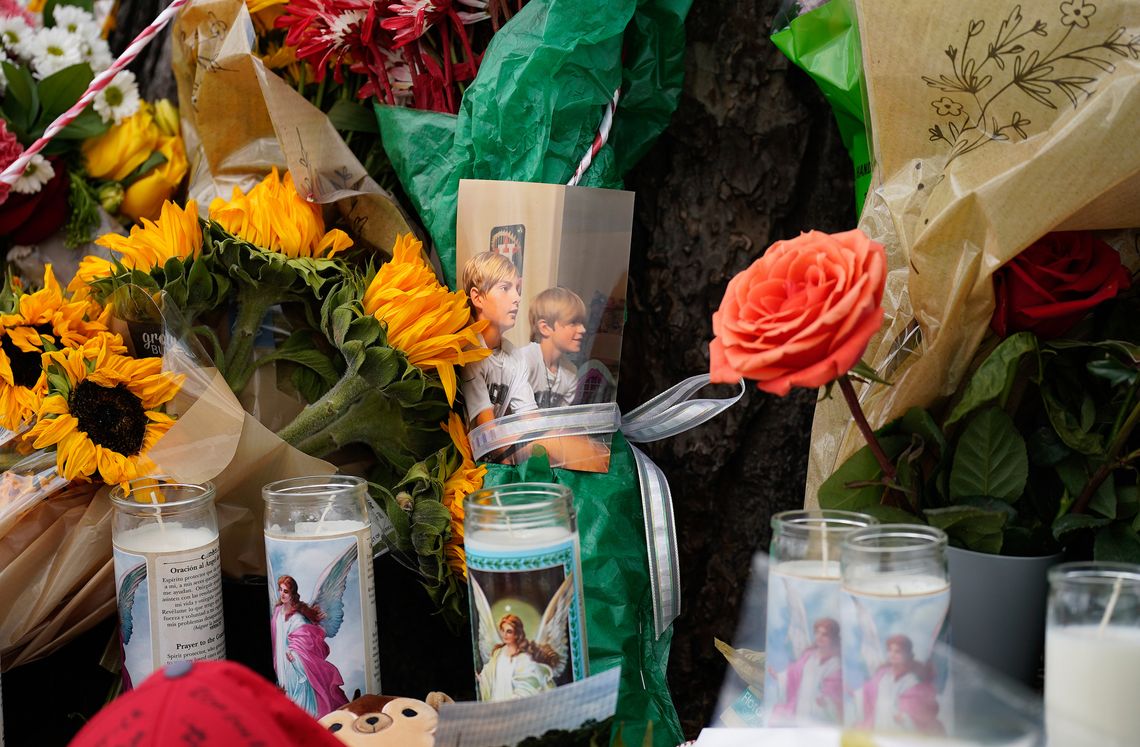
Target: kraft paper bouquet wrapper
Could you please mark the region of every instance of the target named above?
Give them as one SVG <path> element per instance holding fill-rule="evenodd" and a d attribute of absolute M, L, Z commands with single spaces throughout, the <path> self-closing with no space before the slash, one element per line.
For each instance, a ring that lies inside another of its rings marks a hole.
<path fill-rule="evenodd" d="M 889 265 L 882 330 L 871 342 L 863 358 L 893 385 L 864 387 L 859 397 L 873 427 L 879 427 L 916 406 L 934 406 L 957 390 L 987 330 L 994 306 L 991 274 L 1049 231 L 1126 229 L 1140 225 L 1140 95 L 1140 0 L 1062 4 L 1041 0 L 996 3 L 980 0 L 938 4 L 891 0 L 856 0 L 866 79 L 866 106 L 875 166 L 874 181 L 859 227 L 886 247 Z M 863 443 L 841 398 L 818 404 L 813 429 L 805 503 L 816 506 L 818 486 Z M 1134 233 L 1105 237 L 1120 250 L 1126 266 L 1137 267 Z"/>
<path fill-rule="evenodd" d="M 198 0 L 187 5 L 174 24 L 172 56 L 187 154 L 191 166 L 188 198 L 197 200 L 203 215 L 213 197 L 229 197 L 235 185 L 248 192 L 273 166 L 292 172 L 299 191 L 311 202 L 333 206 L 357 240 L 387 255 L 397 235 L 412 230 L 397 202 L 370 177 L 325 115 L 264 64 L 254 52 L 255 30 L 244 0 Z"/>
<path fill-rule="evenodd" d="M 116 611 L 111 546 L 112 512 L 108 487 L 97 483 L 68 483 L 54 474 L 55 452 L 30 453 L 0 477 L 0 593 L 7 602 L 0 612 L 0 660 L 5 670 L 48 654 Z M 132 333 L 132 323 L 160 329 L 163 370 L 186 375 L 181 390 L 166 408 L 178 420 L 149 453 L 156 472 L 186 482 L 213 481 L 216 487 L 223 574 L 235 577 L 264 573 L 262 485 L 277 479 L 335 472 L 333 465 L 295 450 L 244 410 L 176 311 L 159 297 L 157 305 L 144 293 L 127 286 L 115 299 L 116 326 L 135 356 L 152 354 L 139 350 L 139 336 Z"/>

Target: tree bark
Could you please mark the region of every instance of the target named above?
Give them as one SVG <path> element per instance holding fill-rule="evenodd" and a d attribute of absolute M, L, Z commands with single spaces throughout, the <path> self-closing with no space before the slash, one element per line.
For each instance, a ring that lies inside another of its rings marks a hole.
<path fill-rule="evenodd" d="M 730 278 L 760 256 L 769 244 L 807 230 L 842 231 L 855 226 L 852 170 L 828 106 L 811 81 L 787 61 L 767 38 L 780 1 L 696 0 L 687 21 L 686 79 L 681 103 L 669 129 L 627 180 L 627 188 L 637 192 L 634 244 L 632 248 L 628 316 L 623 347 L 620 399 L 624 411 L 688 376 L 707 371 L 711 320 Z M 744 399 L 725 414 L 698 429 L 646 448 L 669 477 L 672 490 L 681 554 L 682 614 L 676 623 L 669 674 L 672 692 L 687 735 L 691 737 L 716 717 L 716 701 L 725 673 L 725 659 L 714 649 L 713 638 L 732 641 L 753 553 L 767 550 L 773 513 L 802 506 L 811 421 L 816 393 L 801 390 L 782 400 L 750 388 Z"/>

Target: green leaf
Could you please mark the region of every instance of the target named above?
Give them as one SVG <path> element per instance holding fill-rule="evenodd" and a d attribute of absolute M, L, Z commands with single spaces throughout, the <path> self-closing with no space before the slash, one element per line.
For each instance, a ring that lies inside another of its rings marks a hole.
<path fill-rule="evenodd" d="M 1052 531 L 1054 538 L 1060 542 L 1065 543 L 1070 535 L 1076 532 L 1103 527 L 1111 523 L 1111 519 L 1083 514 L 1065 514 L 1054 521 Z"/>
<path fill-rule="evenodd" d="M 375 135 L 379 134 L 378 123 L 373 110 L 353 101 L 341 99 L 337 101 L 327 113 L 328 118 L 338 131 L 363 132 Z"/>
<path fill-rule="evenodd" d="M 875 518 L 882 524 L 895 523 L 913 524 L 918 523 L 922 523 L 920 519 L 913 514 L 897 507 L 878 504 L 861 507 L 858 512 L 867 514 Z"/>
<path fill-rule="evenodd" d="M 1048 343 L 1046 347 L 1061 350 L 1083 348 L 1096 348 L 1108 351 L 1123 361 L 1136 365 L 1140 365 L 1140 345 L 1128 341 L 1118 340 L 1082 341 L 1066 340 L 1053 340 Z"/>
<path fill-rule="evenodd" d="M 819 504 L 823 508 L 859 511 L 867 507 L 879 505 L 883 492 L 883 485 L 877 484 L 849 487 L 850 483 L 870 483 L 882 479 L 882 471 L 869 447 L 864 446 L 844 462 L 820 487 L 818 493 Z M 879 436 L 879 442 L 888 458 L 893 459 L 912 442 L 910 437 L 905 435 L 891 436 Z"/>
<path fill-rule="evenodd" d="M 1126 524 L 1117 522 L 1097 532 L 1093 552 L 1094 560 L 1104 562 L 1115 562 L 1140 563 L 1140 538 L 1134 530 Z"/>
<path fill-rule="evenodd" d="M 949 487 L 951 498 L 982 496 L 1001 499 L 1012 502 L 1017 500 L 1024 491 L 1028 475 L 1028 461 L 1025 443 L 1009 416 L 998 408 L 990 408 L 979 413 L 972 419 L 960 438 L 954 455 Z"/>
<path fill-rule="evenodd" d="M 1086 367 L 1091 374 L 1108 382 L 1114 386 L 1131 385 L 1135 383 L 1140 374 L 1136 368 L 1127 365 L 1112 357 L 1108 357 L 1104 359 L 1087 362 Z"/>
<path fill-rule="evenodd" d="M 91 108 L 87 108 L 66 127 L 56 135 L 56 140 L 84 140 L 98 136 L 109 130 L 110 124 L 103 121 L 101 117 Z"/>
<path fill-rule="evenodd" d="M 66 246 L 73 248 L 91 241 L 100 223 L 99 203 L 97 197 L 89 184 L 80 173 L 69 171 L 69 198 L 70 214 L 66 227 Z"/>
<path fill-rule="evenodd" d="M 1098 434 L 1088 432 L 1080 427 L 1079 418 L 1069 411 L 1055 392 L 1051 391 L 1050 385 L 1046 384 L 1041 387 L 1041 395 L 1049 421 L 1058 435 L 1064 443 L 1072 449 L 1086 455 L 1100 455 L 1104 453 L 1104 441 Z"/>
<path fill-rule="evenodd" d="M 944 508 L 930 509 L 924 512 L 930 525 L 941 529 L 965 548 L 979 552 L 997 554 L 1001 551 L 1003 536 L 1002 532 L 1007 520 L 1007 514 L 1002 511 L 990 511 L 972 506 L 953 506 Z"/>
<path fill-rule="evenodd" d="M 6 89 L 4 97 L 5 112 L 15 127 L 26 133 L 30 131 L 39 111 L 39 100 L 37 88 L 31 73 L 27 67 L 13 65 L 7 61 L 0 63 L 6 80 Z"/>
<path fill-rule="evenodd" d="M 906 412 L 900 422 L 903 431 L 918 435 L 928 444 L 933 444 L 938 447 L 940 455 L 946 455 L 946 443 L 944 434 L 928 411 L 923 408 L 913 407 Z"/>
<path fill-rule="evenodd" d="M 880 377 L 876 371 L 864 361 L 860 360 L 849 372 L 850 375 L 869 381 L 889 386 L 892 385 L 888 381 Z"/>
<path fill-rule="evenodd" d="M 94 76 L 88 63 L 79 63 L 58 71 L 40 81 L 38 85 L 38 94 L 42 110 L 37 119 L 36 126 L 37 132 L 41 131 L 61 114 L 75 104 L 85 91 Z"/>
<path fill-rule="evenodd" d="M 1028 454 L 1031 462 L 1034 466 L 1053 466 L 1071 455 L 1072 451 L 1064 444 L 1053 429 L 1045 427 L 1039 427 L 1029 433 L 1026 441 Z"/>
<path fill-rule="evenodd" d="M 981 406 L 997 400 L 1004 402 L 1014 381 L 1019 363 L 1025 354 L 1037 351 L 1037 339 L 1031 332 L 1020 332 L 1007 338 L 1000 343 L 978 368 L 968 382 L 960 400 L 951 412 L 945 423 L 947 427 L 960 420 Z"/>
<path fill-rule="evenodd" d="M 167 162 L 167 157 L 158 150 L 152 152 L 148 158 L 121 181 L 123 187 L 126 188 L 147 174 L 153 169 Z"/>

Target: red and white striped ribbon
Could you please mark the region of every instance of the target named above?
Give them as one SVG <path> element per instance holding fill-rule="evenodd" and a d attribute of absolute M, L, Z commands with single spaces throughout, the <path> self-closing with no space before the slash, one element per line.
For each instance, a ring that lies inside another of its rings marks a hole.
<path fill-rule="evenodd" d="M 620 87 L 615 91 L 611 101 L 607 103 L 601 124 L 589 151 L 585 154 L 572 177 L 567 184 L 575 187 L 589 168 L 597 154 L 607 142 L 612 126 L 613 118 L 620 99 L 621 91 Z"/>
<path fill-rule="evenodd" d="M 174 15 L 191 0 L 173 0 L 132 42 L 112 65 L 95 77 L 85 92 L 73 106 L 63 113 L 46 128 L 42 136 L 34 142 L 0 174 L 0 184 L 11 186 L 21 177 L 33 157 L 49 144 L 54 137 L 77 117 L 89 105 L 96 95 L 107 87 L 116 75 L 134 60 L 138 55 L 171 20 Z M 0 194 L 0 205 L 7 199 L 7 194 Z"/>

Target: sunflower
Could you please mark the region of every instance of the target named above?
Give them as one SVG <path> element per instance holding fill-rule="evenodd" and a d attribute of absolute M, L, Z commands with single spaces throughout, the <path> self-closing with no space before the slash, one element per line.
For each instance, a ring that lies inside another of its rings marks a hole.
<path fill-rule="evenodd" d="M 15 431 L 34 416 L 47 390 L 47 380 L 43 369 L 42 355 L 46 350 L 80 345 L 94 335 L 105 332 L 105 316 L 89 318 L 95 308 L 85 300 L 70 300 L 65 297 L 51 267 L 47 264 L 44 275 L 44 288 L 35 292 L 20 295 L 13 313 L 0 315 L 0 426 Z"/>
<path fill-rule="evenodd" d="M 411 363 L 421 368 L 433 367 L 437 370 L 450 403 L 454 402 L 456 387 L 455 366 L 475 362 L 489 355 L 491 351 L 482 344 L 479 335 L 490 323 L 486 319 L 472 323 L 466 295 L 463 291 L 451 292 L 439 283 L 434 273 L 423 258 L 422 244 L 410 233 L 397 238 L 391 260 L 381 267 L 367 288 L 362 303 L 365 311 L 386 324 L 389 345 L 405 353 Z"/>
<path fill-rule="evenodd" d="M 262 249 L 283 254 L 291 258 L 305 257 L 314 258 L 331 257 L 337 253 L 352 246 L 352 240 L 342 230 L 334 229 L 326 232 L 320 207 L 303 199 L 296 190 L 291 174 L 287 171 L 283 181 L 275 169 L 247 194 L 235 187 L 229 202 L 219 197 L 210 202 L 209 217 L 230 233 Z"/>
<path fill-rule="evenodd" d="M 162 266 L 171 258 L 190 259 L 199 257 L 202 249 L 202 233 L 195 200 L 189 200 L 184 209 L 171 201 L 164 202 L 157 220 L 142 219 L 141 224 L 132 227 L 129 236 L 111 233 L 101 237 L 94 242 L 119 254 L 118 261 L 123 267 L 148 272 L 154 268 Z M 76 276 L 68 289 L 80 295 L 93 280 L 114 275 L 117 270 L 114 262 L 101 257 L 87 255 L 81 262 Z"/>
<path fill-rule="evenodd" d="M 44 354 L 49 376 L 49 390 L 38 411 L 38 420 L 25 437 L 37 448 L 57 445 L 57 470 L 65 480 L 88 479 L 98 473 L 106 483 L 123 483 L 144 475 L 153 467 L 145 455 L 175 421 L 158 409 L 178 393 L 184 376 L 163 372 L 161 358 L 134 359 L 118 353 L 111 335 L 99 335 L 79 347 Z"/>
<path fill-rule="evenodd" d="M 459 415 L 451 411 L 447 425 L 443 426 L 448 432 L 457 451 L 461 457 L 461 463 L 449 476 L 444 484 L 443 503 L 450 513 L 450 532 L 445 544 L 445 561 L 454 574 L 465 579 L 467 575 L 464 546 L 464 501 L 467 495 L 481 488 L 488 467 L 475 464 L 465 428 Z"/>

